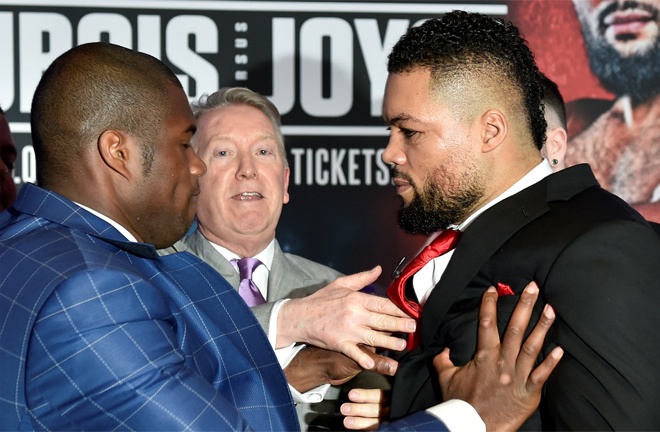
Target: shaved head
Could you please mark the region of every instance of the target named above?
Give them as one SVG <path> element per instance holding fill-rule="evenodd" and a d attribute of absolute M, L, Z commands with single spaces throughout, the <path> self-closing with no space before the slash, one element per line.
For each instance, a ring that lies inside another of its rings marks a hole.
<path fill-rule="evenodd" d="M 145 171 L 149 170 L 154 152 L 153 141 L 158 134 L 169 111 L 167 84 L 172 83 L 180 87 L 177 77 L 161 62 L 152 56 L 107 43 L 89 43 L 69 50 L 54 61 L 45 72 L 35 92 L 31 110 L 32 135 L 37 163 L 37 179 L 40 185 L 47 186 L 60 179 L 63 174 L 73 172 L 82 155 L 95 145 L 100 134 L 109 129 L 122 131 L 141 139 Z"/>

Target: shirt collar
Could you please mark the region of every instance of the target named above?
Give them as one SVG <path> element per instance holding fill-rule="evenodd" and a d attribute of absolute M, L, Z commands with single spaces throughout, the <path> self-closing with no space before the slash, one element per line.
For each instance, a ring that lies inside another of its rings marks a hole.
<path fill-rule="evenodd" d="M 273 239 L 266 248 L 262 251 L 256 254 L 254 257 L 260 260 L 263 265 L 270 271 L 274 257 L 275 245 L 275 239 Z M 238 259 L 242 258 L 242 257 L 222 246 L 212 242 L 209 243 L 226 259 L 231 262 L 232 259 Z"/>
<path fill-rule="evenodd" d="M 86 206 L 74 201 L 77 205 L 96 216 L 103 220 L 114 227 L 118 231 L 130 242 L 138 242 L 137 240 L 128 230 L 118 223 L 110 218 L 99 212 Z"/>
<path fill-rule="evenodd" d="M 472 214 L 463 222 L 457 226 L 450 226 L 450 228 L 456 229 L 463 231 L 480 215 L 486 210 L 507 198 L 540 181 L 549 175 L 553 173 L 551 166 L 545 158 L 540 163 L 505 191 Z"/>

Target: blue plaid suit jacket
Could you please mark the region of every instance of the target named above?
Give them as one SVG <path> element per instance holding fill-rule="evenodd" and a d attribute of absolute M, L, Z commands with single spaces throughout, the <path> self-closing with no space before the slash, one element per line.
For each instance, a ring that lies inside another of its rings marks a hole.
<path fill-rule="evenodd" d="M 187 252 L 160 257 L 151 245 L 127 242 L 112 226 L 59 195 L 29 184 L 22 187 L 15 209 L 0 214 L 0 430 L 48 429 L 53 430 L 297 430 L 299 426 L 285 379 L 263 330 L 236 291 L 210 267 Z"/>

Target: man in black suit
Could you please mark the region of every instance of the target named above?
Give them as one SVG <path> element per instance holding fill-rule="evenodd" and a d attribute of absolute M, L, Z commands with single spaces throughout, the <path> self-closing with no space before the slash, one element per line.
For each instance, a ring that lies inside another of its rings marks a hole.
<path fill-rule="evenodd" d="M 454 364 L 463 364 L 474 357 L 480 295 L 491 285 L 498 287 L 499 328 L 503 330 L 508 315 L 527 282 L 534 279 L 541 289 L 541 298 L 556 309 L 557 320 L 544 349 L 559 345 L 565 350 L 564 358 L 547 382 L 539 411 L 529 419 L 522 429 L 660 429 L 660 368 L 656 367 L 660 356 L 660 302 L 657 292 L 660 281 L 660 241 L 646 221 L 625 202 L 600 187 L 588 165 L 579 165 L 554 173 L 539 151 L 545 140 L 546 125 L 542 105 L 541 77 L 528 46 L 511 23 L 477 14 L 455 11 L 410 29 L 394 47 L 388 62 L 388 76 L 383 105 L 383 118 L 392 131 L 382 159 L 393 166 L 393 181 L 403 204 L 398 217 L 402 228 L 411 233 L 427 234 L 454 229 L 461 231 L 456 248 L 431 260 L 405 282 L 396 281 L 387 293 L 412 314 L 421 307 L 419 345 L 401 358 L 393 389 L 391 412 L 393 419 L 443 400 L 431 363 L 434 356 L 448 346 Z"/>

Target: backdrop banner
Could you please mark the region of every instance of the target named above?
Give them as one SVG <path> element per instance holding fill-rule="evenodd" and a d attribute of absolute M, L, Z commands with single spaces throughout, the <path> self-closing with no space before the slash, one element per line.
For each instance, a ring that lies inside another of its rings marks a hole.
<path fill-rule="evenodd" d="M 647 218 L 660 221 L 659 201 L 660 101 L 653 87 L 637 96 L 624 84 L 618 86 L 590 63 L 586 46 L 597 45 L 599 34 L 585 45 L 579 15 L 587 29 L 590 19 L 602 20 L 618 3 L 604 1 L 593 10 L 589 1 L 582 5 L 564 0 L 449 2 L 198 1 L 152 0 L 56 1 L 0 0 L 0 105 L 5 110 L 19 153 L 14 176 L 17 185 L 36 181 L 36 165 L 30 137 L 30 107 L 34 90 L 44 70 L 56 57 L 73 46 L 92 41 L 107 41 L 151 54 L 173 67 L 191 100 L 226 86 L 244 86 L 269 97 L 281 111 L 291 172 L 291 202 L 285 206 L 276 234 L 284 250 L 318 261 L 350 274 L 380 264 L 384 271 L 374 288 L 379 292 L 390 283 L 392 271 L 403 255 L 411 259 L 428 239 L 404 234 L 397 226 L 396 215 L 400 202 L 391 184 L 389 167 L 380 160 L 389 135 L 380 117 L 388 54 L 392 45 L 411 26 L 454 9 L 463 9 L 512 20 L 527 38 L 542 71 L 558 83 L 569 108 L 569 148 L 574 145 L 571 163 L 590 162 L 602 184 L 642 210 Z M 637 55 L 637 66 L 647 64 L 651 74 L 660 75 L 657 34 L 643 55 Z M 658 1 L 650 1 L 641 5 L 658 29 Z M 635 113 L 639 104 L 654 105 L 658 105 L 650 119 Z M 618 50 L 612 49 L 609 55 L 622 64 Z M 660 76 L 651 81 L 660 87 Z"/>

